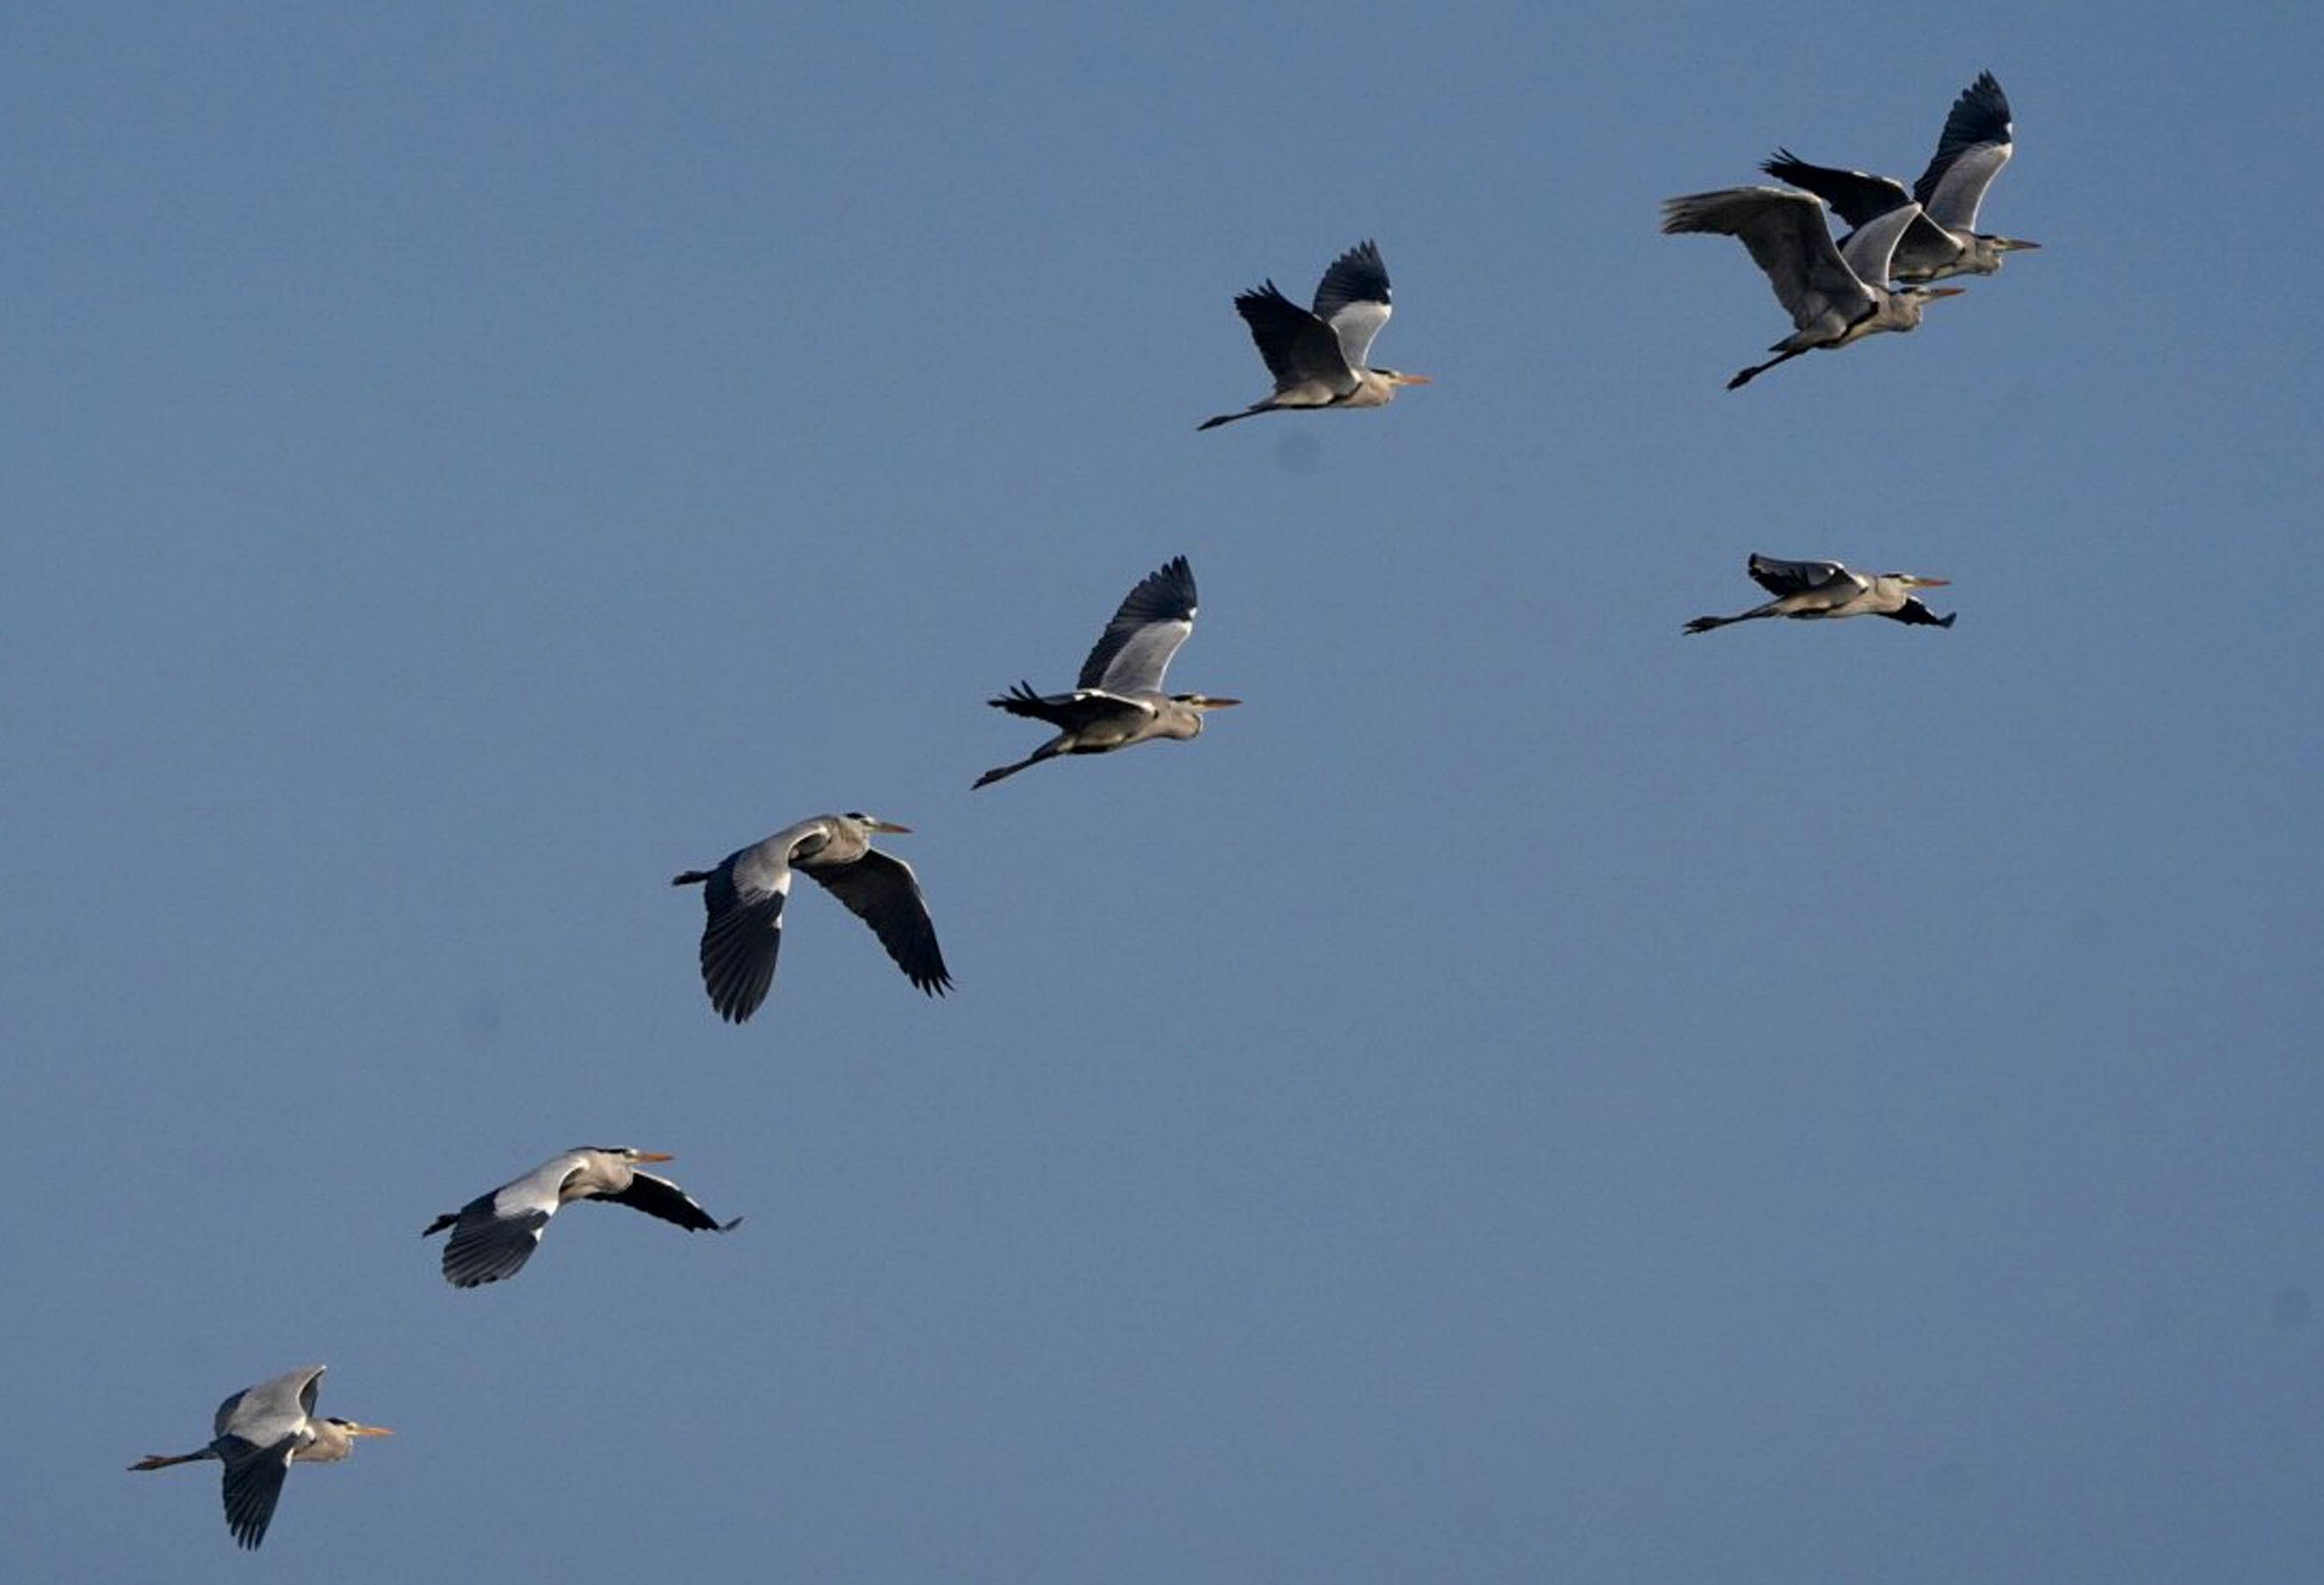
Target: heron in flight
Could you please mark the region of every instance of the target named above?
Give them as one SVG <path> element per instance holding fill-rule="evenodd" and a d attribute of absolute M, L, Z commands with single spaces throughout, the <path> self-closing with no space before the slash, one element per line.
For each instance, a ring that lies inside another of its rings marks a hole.
<path fill-rule="evenodd" d="M 1244 410 L 1212 417 L 1197 427 L 1203 431 L 1265 412 L 1290 409 L 1379 407 L 1391 402 L 1398 386 L 1431 384 L 1429 376 L 1367 366 L 1370 347 L 1392 312 L 1389 280 L 1376 243 L 1368 240 L 1344 252 L 1323 273 L 1310 312 L 1288 300 L 1271 281 L 1238 295 L 1233 301 L 1276 384 L 1275 394 Z"/>
<path fill-rule="evenodd" d="M 180 1455 L 149 1455 L 128 1468 L 140 1472 L 204 1460 L 223 1462 L 223 1497 L 226 1523 L 239 1547 L 254 1550 L 264 1539 L 292 1461 L 335 1462 L 349 1457 L 355 1438 L 392 1435 L 389 1429 L 315 1414 L 319 1381 L 327 1367 L 318 1363 L 293 1370 L 227 1396 L 216 1412 L 213 1440 L 200 1450 Z"/>
<path fill-rule="evenodd" d="M 1904 230 L 1893 253 L 1889 279 L 1915 284 L 1965 274 L 1990 274 L 1999 271 L 2007 252 L 2039 248 L 2039 243 L 1977 231 L 1976 225 L 1984 196 L 2014 153 L 2011 111 L 2006 97 L 1993 75 L 1985 71 L 1958 97 L 1943 125 L 1936 153 L 1909 192 L 1895 179 L 1849 170 L 1811 165 L 1783 149 L 1761 165 L 1769 175 L 1821 197 L 1850 225 L 1861 229 L 1899 208 L 1917 204 L 1921 210 Z"/>
<path fill-rule="evenodd" d="M 1084 663 L 1074 691 L 1043 696 L 1021 681 L 1009 694 L 987 701 L 993 707 L 1057 728 L 1057 734 L 1021 761 L 988 770 L 972 784 L 978 789 L 1056 755 L 1108 752 L 1159 738 L 1189 740 L 1202 734 L 1206 711 L 1236 706 L 1240 700 L 1196 693 L 1166 694 L 1160 690 L 1167 666 L 1191 633 L 1198 607 L 1194 579 L 1183 554 L 1147 576 L 1127 595 Z"/>
<path fill-rule="evenodd" d="M 1686 623 L 1684 632 L 1693 634 L 1757 618 L 1827 619 L 1875 614 L 1908 625 L 1929 625 L 1950 628 L 1958 613 L 1939 616 L 1911 592 L 1914 589 L 1947 586 L 1949 579 L 1904 573 L 1862 574 L 1833 561 L 1784 561 L 1753 553 L 1748 559 L 1748 574 L 1775 598 L 1732 616 L 1704 616 Z"/>
<path fill-rule="evenodd" d="M 422 1231 L 423 1237 L 451 1229 L 441 1261 L 444 1278 L 455 1287 L 469 1288 L 512 1276 L 525 1265 L 540 1242 L 550 1218 L 564 1205 L 585 1198 L 619 1202 L 691 1231 L 730 1231 L 741 1219 L 721 1223 L 670 1180 L 635 1170 L 637 1164 L 671 1161 L 672 1155 L 627 1147 L 577 1147 L 468 1202 L 459 1211 L 438 1216 Z"/>
<path fill-rule="evenodd" d="M 870 847 L 873 833 L 908 834 L 910 829 L 859 812 L 814 816 L 730 855 L 712 870 L 687 870 L 673 877 L 673 885 L 704 885 L 706 921 L 700 945 L 701 973 L 712 1005 L 722 1017 L 739 1024 L 762 1004 L 770 987 L 781 937 L 782 913 L 795 869 L 818 882 L 867 924 L 914 986 L 929 995 L 940 995 L 952 986 L 920 886 L 908 864 Z"/>
<path fill-rule="evenodd" d="M 1740 238 L 1796 326 L 1794 334 L 1770 347 L 1778 356 L 1738 372 L 1726 385 L 1731 391 L 1784 361 L 1815 348 L 1840 348 L 1875 332 L 1914 329 L 1928 301 L 1960 294 L 1960 289 L 1915 285 L 1889 289 L 1891 257 L 1900 236 L 1922 212 L 1910 202 L 1855 230 L 1843 249 L 1833 245 L 1821 203 L 1809 192 L 1754 185 L 1665 199 L 1661 229 L 1665 233 L 1718 233 Z"/>

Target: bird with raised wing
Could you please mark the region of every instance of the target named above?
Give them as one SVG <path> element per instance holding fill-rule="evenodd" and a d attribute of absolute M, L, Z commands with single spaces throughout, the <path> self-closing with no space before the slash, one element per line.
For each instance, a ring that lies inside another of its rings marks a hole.
<path fill-rule="evenodd" d="M 908 834 L 910 829 L 860 812 L 814 816 L 732 854 L 713 869 L 685 871 L 673 877 L 672 885 L 704 885 L 706 921 L 700 944 L 701 976 L 715 1010 L 728 1022 L 743 1023 L 762 1004 L 770 988 L 794 869 L 808 875 L 866 922 L 914 986 L 928 995 L 941 995 L 952 986 L 920 886 L 908 864 L 871 847 L 872 833 Z"/>
<path fill-rule="evenodd" d="M 1714 233 L 1741 239 L 1794 322 L 1794 334 L 1770 347 L 1778 356 L 1737 373 L 1726 388 L 1735 390 L 1768 369 L 1806 351 L 1844 347 L 1880 331 L 1908 331 L 1918 326 L 1926 302 L 1960 293 L 1957 288 L 1886 285 L 1897 238 L 1921 213 L 1916 204 L 1892 210 L 1851 234 L 1845 250 L 1833 245 L 1820 200 L 1808 192 L 1767 187 L 1743 187 L 1665 199 L 1661 230 L 1667 234 Z"/>
<path fill-rule="evenodd" d="M 1379 407 L 1392 401 L 1397 387 L 1430 384 L 1430 377 L 1367 365 L 1371 345 L 1392 312 L 1389 278 L 1376 243 L 1368 240 L 1346 251 L 1326 269 L 1310 311 L 1293 303 L 1271 281 L 1238 295 L 1233 301 L 1276 384 L 1274 394 L 1242 411 L 1213 416 L 1197 427 L 1204 431 L 1265 412 L 1296 409 Z"/>
<path fill-rule="evenodd" d="M 550 1218 L 564 1205 L 585 1198 L 621 1203 L 690 1231 L 730 1231 L 741 1219 L 721 1223 L 670 1180 L 636 1170 L 637 1165 L 675 1160 L 670 1154 L 626 1147 L 576 1147 L 467 1203 L 459 1211 L 438 1216 L 422 1232 L 423 1238 L 450 1229 L 440 1265 L 447 1283 L 466 1289 L 512 1276 L 525 1265 L 541 1241 Z"/>
<path fill-rule="evenodd" d="M 1693 634 L 1757 618 L 1828 619 L 1869 615 L 1884 616 L 1904 624 L 1951 627 L 1958 613 L 1938 616 L 1912 592 L 1914 589 L 1946 586 L 1949 579 L 1897 572 L 1871 575 L 1856 572 L 1838 561 L 1780 560 L 1752 553 L 1746 567 L 1749 576 L 1775 598 L 1752 609 L 1729 616 L 1704 616 L 1686 623 L 1684 632 Z"/>
<path fill-rule="evenodd" d="M 320 1379 L 327 1367 L 318 1364 L 300 1367 L 229 1395 L 214 1415 L 214 1439 L 200 1450 L 180 1455 L 149 1455 L 128 1468 L 139 1472 L 210 1460 L 223 1463 L 223 1498 L 226 1523 L 238 1546 L 254 1550 L 264 1539 L 292 1461 L 336 1462 L 349 1457 L 355 1438 L 392 1435 L 387 1428 L 315 1414 Z"/>
<path fill-rule="evenodd" d="M 1851 170 L 1812 165 L 1783 149 L 1761 166 L 1770 176 L 1818 195 L 1855 228 L 1869 226 L 1897 209 L 1916 204 L 1920 210 L 1899 237 L 1891 260 L 1889 280 L 1918 284 L 1959 275 L 1995 273 L 2009 252 L 2040 248 L 2037 242 L 1980 232 L 1975 228 L 1984 195 L 2013 154 L 2013 128 L 2008 101 L 1991 72 L 1984 72 L 1959 96 L 1944 124 L 1935 155 L 1910 191 L 1894 179 Z M 1850 239 L 1839 244 L 1845 255 Z"/>
<path fill-rule="evenodd" d="M 1084 663 L 1074 691 L 1043 696 L 1021 681 L 1009 694 L 988 700 L 991 707 L 1056 727 L 1058 733 L 1025 759 L 987 771 L 972 784 L 978 789 L 1054 756 L 1110 752 L 1156 739 L 1189 740 L 1201 735 L 1207 711 L 1236 706 L 1240 700 L 1196 693 L 1166 694 L 1160 691 L 1169 663 L 1191 634 L 1198 607 L 1194 579 L 1183 554 L 1145 577 L 1125 598 Z"/>

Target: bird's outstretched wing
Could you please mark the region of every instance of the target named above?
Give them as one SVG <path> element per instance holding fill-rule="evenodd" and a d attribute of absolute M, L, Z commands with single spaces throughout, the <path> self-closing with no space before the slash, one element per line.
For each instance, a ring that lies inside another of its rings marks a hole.
<path fill-rule="evenodd" d="M 476 1197 L 454 1216 L 438 1218 L 423 1234 L 423 1237 L 449 1227 L 452 1232 L 444 1250 L 440 1267 L 446 1281 L 456 1287 L 469 1288 L 512 1277 L 522 1269 L 539 1246 L 557 1204 L 552 1194 L 549 1203 L 499 1204 L 505 1189 Z"/>
<path fill-rule="evenodd" d="M 1843 579 L 1861 587 L 1863 580 L 1840 562 L 1825 561 L 1789 561 L 1752 554 L 1746 567 L 1750 577 L 1771 594 L 1782 598 L 1825 588 Z"/>
<path fill-rule="evenodd" d="M 1906 233 L 1925 220 L 1918 205 L 1907 205 L 1881 214 L 1853 231 L 1839 247 L 1839 255 L 1855 278 L 1868 286 L 1882 287 L 1893 277 L 1896 252 Z"/>
<path fill-rule="evenodd" d="M 730 861 L 705 881 L 706 923 L 699 948 L 699 960 L 706 990 L 719 1016 L 736 1024 L 745 1021 L 762 1005 L 770 988 L 781 938 L 782 913 L 791 879 L 787 867 L 747 884 L 738 883 Z"/>
<path fill-rule="evenodd" d="M 1852 316 L 1872 301 L 1862 283 L 1840 255 L 1825 222 L 1822 203 L 1807 192 L 1786 189 L 1748 187 L 1680 196 L 1665 201 L 1662 228 L 1667 234 L 1707 232 L 1732 236 L 1743 242 L 1796 327 L 1806 328 L 1837 309 Z"/>
<path fill-rule="evenodd" d="M 634 1172 L 630 1186 L 621 1192 L 595 1197 L 625 1205 L 691 1231 L 726 1231 L 738 1225 L 741 1218 L 722 1224 L 673 1182 L 650 1173 Z"/>
<path fill-rule="evenodd" d="M 1852 170 L 1810 165 L 1786 150 L 1778 150 L 1776 155 L 1762 163 L 1762 169 L 1775 178 L 1818 196 L 1858 232 L 1838 244 L 1842 257 L 1861 278 L 1867 269 L 1882 267 L 1868 261 L 1858 269 L 1858 235 L 1901 209 L 1914 208 L 1914 214 L 1897 239 L 1887 246 L 1888 268 L 1894 271 L 1896 254 L 1949 255 L 1958 253 L 1960 247 L 1915 206 L 1911 193 L 1895 179 Z"/>
<path fill-rule="evenodd" d="M 1894 612 L 1877 613 L 1906 625 L 1928 625 L 1949 628 L 1955 623 L 1958 612 L 1939 616 L 1917 597 L 1908 597 L 1903 607 Z"/>
<path fill-rule="evenodd" d="M 1195 582 L 1186 558 L 1179 554 L 1146 577 L 1125 598 L 1081 667 L 1076 687 L 1118 693 L 1159 691 L 1169 663 L 1191 633 L 1198 606 Z"/>
<path fill-rule="evenodd" d="M 1958 97 L 1945 121 L 1935 154 L 1914 187 L 1913 196 L 1938 224 L 1956 231 L 1974 231 L 1984 195 L 2014 153 L 2012 116 L 2007 98 L 1994 76 L 1986 70 Z"/>
<path fill-rule="evenodd" d="M 1351 370 L 1367 367 L 1371 344 L 1392 313 L 1390 281 L 1376 243 L 1369 239 L 1346 251 L 1328 267 L 1320 283 L 1314 303 L 1314 316 L 1330 326 L 1338 341 L 1342 357 Z"/>
<path fill-rule="evenodd" d="M 1761 162 L 1761 169 L 1775 179 L 1805 190 L 1824 200 L 1852 227 L 1861 227 L 1890 210 L 1915 201 L 1902 183 L 1891 178 L 1857 171 L 1809 164 L 1786 149 L 1779 149 L 1774 156 Z"/>
<path fill-rule="evenodd" d="M 284 1436 L 297 1433 L 305 1419 L 315 1411 L 321 1378 L 327 1368 L 321 1363 L 300 1367 L 233 1394 L 222 1402 L 214 1418 L 214 1436 L 233 1436 L 256 1446 L 270 1446 Z"/>
<path fill-rule="evenodd" d="M 247 1551 L 261 1545 L 277 1506 L 299 1440 L 294 1436 L 286 1436 L 264 1447 L 238 1437 L 223 1438 L 223 1500 L 226 1522 L 237 1544 Z"/>
<path fill-rule="evenodd" d="M 1271 281 L 1236 296 L 1235 304 L 1280 392 L 1316 381 L 1342 396 L 1357 386 L 1338 337 L 1324 321 L 1285 297 Z"/>
<path fill-rule="evenodd" d="M 908 865 L 891 856 L 872 848 L 853 862 L 822 867 L 805 860 L 797 865 L 871 926 L 893 960 L 917 987 L 932 996 L 943 994 L 952 984 L 920 888 Z"/>
<path fill-rule="evenodd" d="M 1155 713 L 1155 706 L 1139 700 L 1126 698 L 1099 690 L 1081 689 L 1065 694 L 1042 695 L 1034 691 L 1028 683 L 1020 681 L 1003 696 L 986 701 L 992 707 L 1022 718 L 1036 719 L 1066 731 L 1075 731 L 1126 709 L 1150 717 Z"/>

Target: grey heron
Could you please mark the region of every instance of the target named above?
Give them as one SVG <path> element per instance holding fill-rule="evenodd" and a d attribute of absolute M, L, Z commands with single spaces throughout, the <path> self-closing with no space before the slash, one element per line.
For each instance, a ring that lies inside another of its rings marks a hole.
<path fill-rule="evenodd" d="M 1667 234 L 1715 232 L 1741 239 L 1794 322 L 1794 334 L 1771 346 L 1777 357 L 1738 372 L 1726 388 L 1735 390 L 1768 369 L 1808 350 L 1841 348 L 1877 331 L 1909 331 L 1919 324 L 1927 301 L 1960 294 L 1957 288 L 1886 285 L 1897 237 L 1921 213 L 1916 204 L 1894 209 L 1852 233 L 1844 250 L 1832 243 L 1820 199 L 1803 191 L 1754 185 L 1665 199 L 1661 230 Z"/>
<path fill-rule="evenodd" d="M 1108 752 L 1159 738 L 1187 740 L 1200 736 L 1207 711 L 1238 705 L 1240 700 L 1194 693 L 1171 695 L 1160 691 L 1167 666 L 1191 633 L 1198 607 L 1194 579 L 1183 554 L 1149 574 L 1129 592 L 1084 661 L 1073 692 L 1041 696 L 1021 681 L 1010 693 L 988 701 L 992 707 L 1056 727 L 1058 733 L 1023 760 L 988 770 L 972 784 L 977 789 L 1058 755 Z"/>
<path fill-rule="evenodd" d="M 1366 362 L 1374 339 L 1392 313 L 1389 280 L 1376 243 L 1368 240 L 1346 251 L 1328 267 L 1318 287 L 1311 312 L 1288 300 L 1269 278 L 1262 286 L 1239 294 L 1233 302 L 1277 385 L 1273 394 L 1242 411 L 1213 416 L 1197 427 L 1203 431 L 1265 412 L 1292 409 L 1379 407 L 1392 402 L 1397 387 L 1429 384 L 1429 376 L 1370 366 Z"/>
<path fill-rule="evenodd" d="M 870 846 L 873 833 L 908 834 L 910 829 L 857 811 L 807 819 L 730 855 L 712 870 L 687 870 L 673 877 L 672 885 L 704 885 L 706 921 L 700 945 L 701 973 L 712 1005 L 721 1016 L 737 1024 L 748 1019 L 765 999 L 771 984 L 793 871 L 803 872 L 828 890 L 872 929 L 891 959 L 918 989 L 939 996 L 952 986 L 921 889 L 908 865 Z"/>
<path fill-rule="evenodd" d="M 466 1289 L 512 1276 L 525 1265 L 540 1242 L 550 1218 L 565 1204 L 587 1198 L 621 1203 L 691 1231 L 729 1231 L 741 1220 L 720 1222 L 670 1180 L 636 1170 L 637 1164 L 672 1161 L 670 1154 L 626 1147 L 576 1147 L 467 1203 L 459 1211 L 438 1216 L 421 1232 L 424 1238 L 450 1228 L 441 1264 L 446 1282 Z"/>
<path fill-rule="evenodd" d="M 209 1460 L 223 1463 L 223 1499 L 226 1521 L 236 1543 L 244 1549 L 254 1549 L 263 1541 L 292 1461 L 335 1462 L 349 1457 L 355 1438 L 392 1435 L 387 1428 L 315 1414 L 319 1381 L 327 1367 L 318 1363 L 295 1369 L 229 1395 L 215 1413 L 213 1441 L 195 1451 L 179 1455 L 149 1455 L 128 1468 L 139 1472 Z"/>
<path fill-rule="evenodd" d="M 1957 613 L 1939 616 L 1910 591 L 1916 589 L 1946 586 L 1948 579 L 1905 573 L 1863 574 L 1831 561 L 1785 561 L 1752 553 L 1746 567 L 1749 576 L 1776 598 L 1733 616 L 1703 616 L 1687 623 L 1683 631 L 1692 634 L 1757 618 L 1829 619 L 1867 615 L 1881 616 L 1908 625 L 1953 626 Z"/>
<path fill-rule="evenodd" d="M 2014 153 L 2011 111 L 2006 96 L 1990 72 L 1984 72 L 1956 98 L 1944 124 L 1934 156 L 1909 192 L 1894 179 L 1849 170 L 1811 165 L 1783 149 L 1761 166 L 1770 176 L 1819 195 L 1852 226 L 1862 228 L 1899 207 L 1917 203 L 1921 210 L 1898 240 L 1890 266 L 1890 280 L 1916 284 L 1963 274 L 1990 274 L 1999 271 L 2007 252 L 2039 248 L 2039 243 L 1977 231 L 1976 225 L 1984 195 Z"/>

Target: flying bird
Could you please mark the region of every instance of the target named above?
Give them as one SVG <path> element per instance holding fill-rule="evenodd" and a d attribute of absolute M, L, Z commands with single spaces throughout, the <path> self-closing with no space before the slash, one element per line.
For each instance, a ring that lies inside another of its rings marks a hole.
<path fill-rule="evenodd" d="M 1750 577 L 1775 598 L 1757 607 L 1732 616 L 1704 616 L 1686 623 L 1684 631 L 1692 634 L 1757 618 L 1827 619 L 1868 615 L 1882 616 L 1906 625 L 1930 625 L 1950 628 L 1958 613 L 1938 616 L 1911 591 L 1915 589 L 1945 586 L 1949 579 L 1904 573 L 1861 574 L 1836 561 L 1780 560 L 1752 553 L 1746 567 Z"/>
<path fill-rule="evenodd" d="M 315 1414 L 319 1381 L 327 1367 L 318 1364 L 301 1367 L 231 1395 L 218 1407 L 214 1421 L 214 1438 L 206 1447 L 180 1455 L 149 1455 L 128 1468 L 138 1472 L 214 1459 L 223 1463 L 223 1497 L 226 1523 L 239 1547 L 254 1550 L 264 1539 L 292 1461 L 335 1462 L 349 1457 L 355 1438 L 392 1435 L 389 1429 Z"/>
<path fill-rule="evenodd" d="M 2036 242 L 1979 232 L 1975 228 L 1984 195 L 2014 153 L 2011 112 L 2005 94 L 1987 71 L 1960 94 L 1944 124 L 1936 153 L 1910 191 L 1894 179 L 1849 170 L 1811 165 L 1783 149 L 1761 166 L 1770 176 L 1820 196 L 1853 227 L 1866 227 L 1896 209 L 1917 203 L 1921 211 L 1905 228 L 1893 253 L 1889 279 L 1910 283 L 1998 272 L 2008 252 L 2040 248 Z"/>
<path fill-rule="evenodd" d="M 1368 240 L 1344 252 L 1323 273 L 1310 312 L 1288 300 L 1271 281 L 1240 294 L 1233 301 L 1276 384 L 1275 394 L 1244 410 L 1212 417 L 1197 427 L 1203 431 L 1265 412 L 1290 409 L 1379 407 L 1391 402 L 1398 386 L 1431 384 L 1428 376 L 1367 366 L 1370 347 L 1392 312 L 1389 278 L 1376 244 Z"/>
<path fill-rule="evenodd" d="M 872 833 L 908 834 L 909 829 L 859 812 L 817 816 L 797 823 L 729 856 L 712 870 L 688 870 L 673 877 L 673 885 L 704 884 L 706 921 L 700 945 L 701 973 L 713 1006 L 722 1017 L 737 1024 L 748 1019 L 765 999 L 771 984 L 793 871 L 803 872 L 828 890 L 873 930 L 889 954 L 918 989 L 938 996 L 952 986 L 920 886 L 908 864 L 870 847 Z"/>
<path fill-rule="evenodd" d="M 525 1265 L 540 1242 L 550 1218 L 566 1203 L 591 1198 L 621 1203 L 691 1231 L 729 1231 L 741 1219 L 721 1223 L 669 1179 L 634 1170 L 637 1163 L 668 1162 L 672 1155 L 625 1147 L 577 1147 L 468 1202 L 459 1211 L 438 1216 L 422 1231 L 423 1237 L 451 1229 L 441 1261 L 445 1280 L 456 1287 L 469 1288 L 512 1276 Z"/>
<path fill-rule="evenodd" d="M 1737 236 L 1743 242 L 1794 322 L 1795 333 L 1770 347 L 1778 356 L 1737 373 L 1726 388 L 1735 390 L 1766 370 L 1813 348 L 1840 348 L 1877 331 L 1910 331 L 1919 324 L 1927 301 L 1960 294 L 1958 288 L 1915 286 L 1889 289 L 1890 260 L 1899 236 L 1921 213 L 1917 204 L 1893 209 L 1852 233 L 1844 250 L 1832 243 L 1821 201 L 1808 192 L 1766 187 L 1742 187 L 1665 199 L 1661 230 L 1666 233 L 1713 233 Z"/>
<path fill-rule="evenodd" d="M 1075 688 L 1069 694 L 1040 695 L 1021 681 L 1010 693 L 988 701 L 992 707 L 1056 727 L 1058 733 L 1023 760 L 988 770 L 972 785 L 978 789 L 1056 755 L 1108 752 L 1159 738 L 1187 740 L 1201 735 L 1206 711 L 1235 706 L 1240 700 L 1194 693 L 1171 695 L 1160 691 L 1167 667 L 1191 633 L 1198 607 L 1194 579 L 1183 554 L 1149 574 L 1129 592 L 1083 664 Z"/>

